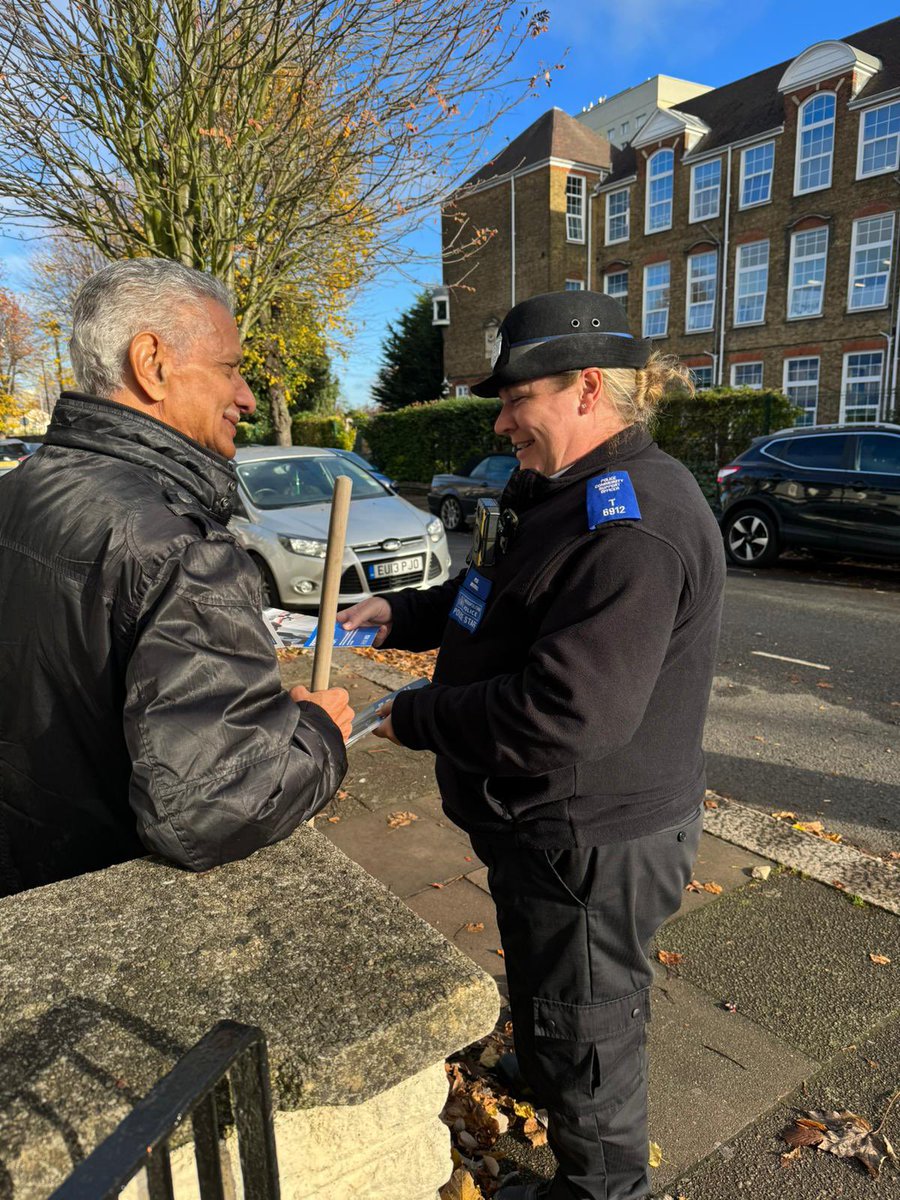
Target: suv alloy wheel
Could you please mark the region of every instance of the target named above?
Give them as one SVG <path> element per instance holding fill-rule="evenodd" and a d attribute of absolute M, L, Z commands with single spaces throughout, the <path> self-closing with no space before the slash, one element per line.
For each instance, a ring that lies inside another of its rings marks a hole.
<path fill-rule="evenodd" d="M 764 509 L 743 509 L 726 519 L 723 531 L 727 555 L 732 562 L 741 566 L 761 567 L 770 565 L 777 559 L 779 552 L 778 538 L 774 520 Z"/>

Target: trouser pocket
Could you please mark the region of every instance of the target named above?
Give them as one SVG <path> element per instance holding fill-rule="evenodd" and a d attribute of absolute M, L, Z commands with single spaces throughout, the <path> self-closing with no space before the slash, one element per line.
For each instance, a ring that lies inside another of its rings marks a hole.
<path fill-rule="evenodd" d="M 532 999 L 530 1030 L 520 1028 L 526 1022 L 519 1020 L 516 1032 L 522 1068 L 539 1099 L 549 1108 L 564 1112 L 580 1112 L 587 1107 L 599 1115 L 617 1109 L 645 1084 L 645 1024 L 649 1017 L 649 988 L 610 1001 L 585 1005 L 571 1004 L 539 996 Z"/>

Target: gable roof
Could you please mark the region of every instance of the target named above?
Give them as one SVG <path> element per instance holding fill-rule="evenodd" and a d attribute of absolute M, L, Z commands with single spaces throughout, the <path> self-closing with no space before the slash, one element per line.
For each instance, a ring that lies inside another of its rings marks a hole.
<path fill-rule="evenodd" d="M 511 173 L 518 173 L 550 158 L 555 158 L 599 169 L 608 169 L 611 162 L 611 147 L 606 138 L 594 132 L 558 107 L 554 107 L 542 115 L 520 134 L 491 160 L 478 170 L 461 186 L 466 189 L 487 184 Z"/>
<path fill-rule="evenodd" d="M 787 69 L 805 49 L 792 58 L 687 100 L 678 103 L 677 112 L 697 118 L 709 127 L 709 132 L 690 148 L 690 155 L 698 155 L 766 132 L 782 125 L 784 120 L 784 99 L 779 90 L 779 84 Z M 863 100 L 900 87 L 900 18 L 894 18 L 839 40 L 881 61 L 881 67 L 862 88 L 856 99 Z M 616 162 L 608 183 L 633 172 L 633 159 L 629 170 L 623 162 Z"/>

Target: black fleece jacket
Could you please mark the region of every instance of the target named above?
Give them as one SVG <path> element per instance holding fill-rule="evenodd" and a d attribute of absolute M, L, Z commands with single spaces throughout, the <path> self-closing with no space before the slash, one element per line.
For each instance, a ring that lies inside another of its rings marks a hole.
<path fill-rule="evenodd" d="M 468 628 L 451 617 L 464 576 L 430 591 L 407 590 L 390 598 L 394 625 L 387 645 L 416 650 L 440 646 L 433 686 L 396 698 L 393 725 L 403 745 L 436 753 L 438 780 L 447 816 L 470 833 L 508 838 L 527 848 L 562 848 L 628 839 L 674 825 L 697 806 L 706 788 L 702 739 L 718 636 L 725 569 L 720 529 L 691 474 L 635 426 L 595 449 L 554 480 L 527 470 L 513 475 L 501 504 L 518 515 L 517 534 L 495 566 L 478 569 L 489 590 L 477 629 Z M 625 504 L 626 518 L 609 509 L 602 479 L 625 472 L 637 506 Z M 597 527 L 589 529 L 589 494 Z"/>

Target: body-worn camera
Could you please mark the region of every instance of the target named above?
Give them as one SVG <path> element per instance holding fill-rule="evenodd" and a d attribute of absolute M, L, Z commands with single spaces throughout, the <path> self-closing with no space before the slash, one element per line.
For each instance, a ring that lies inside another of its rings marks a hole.
<path fill-rule="evenodd" d="M 492 499 L 478 499 L 475 512 L 471 558 L 472 565 L 477 567 L 495 565 L 497 553 L 497 543 L 500 521 L 500 507 L 497 501 Z"/>

